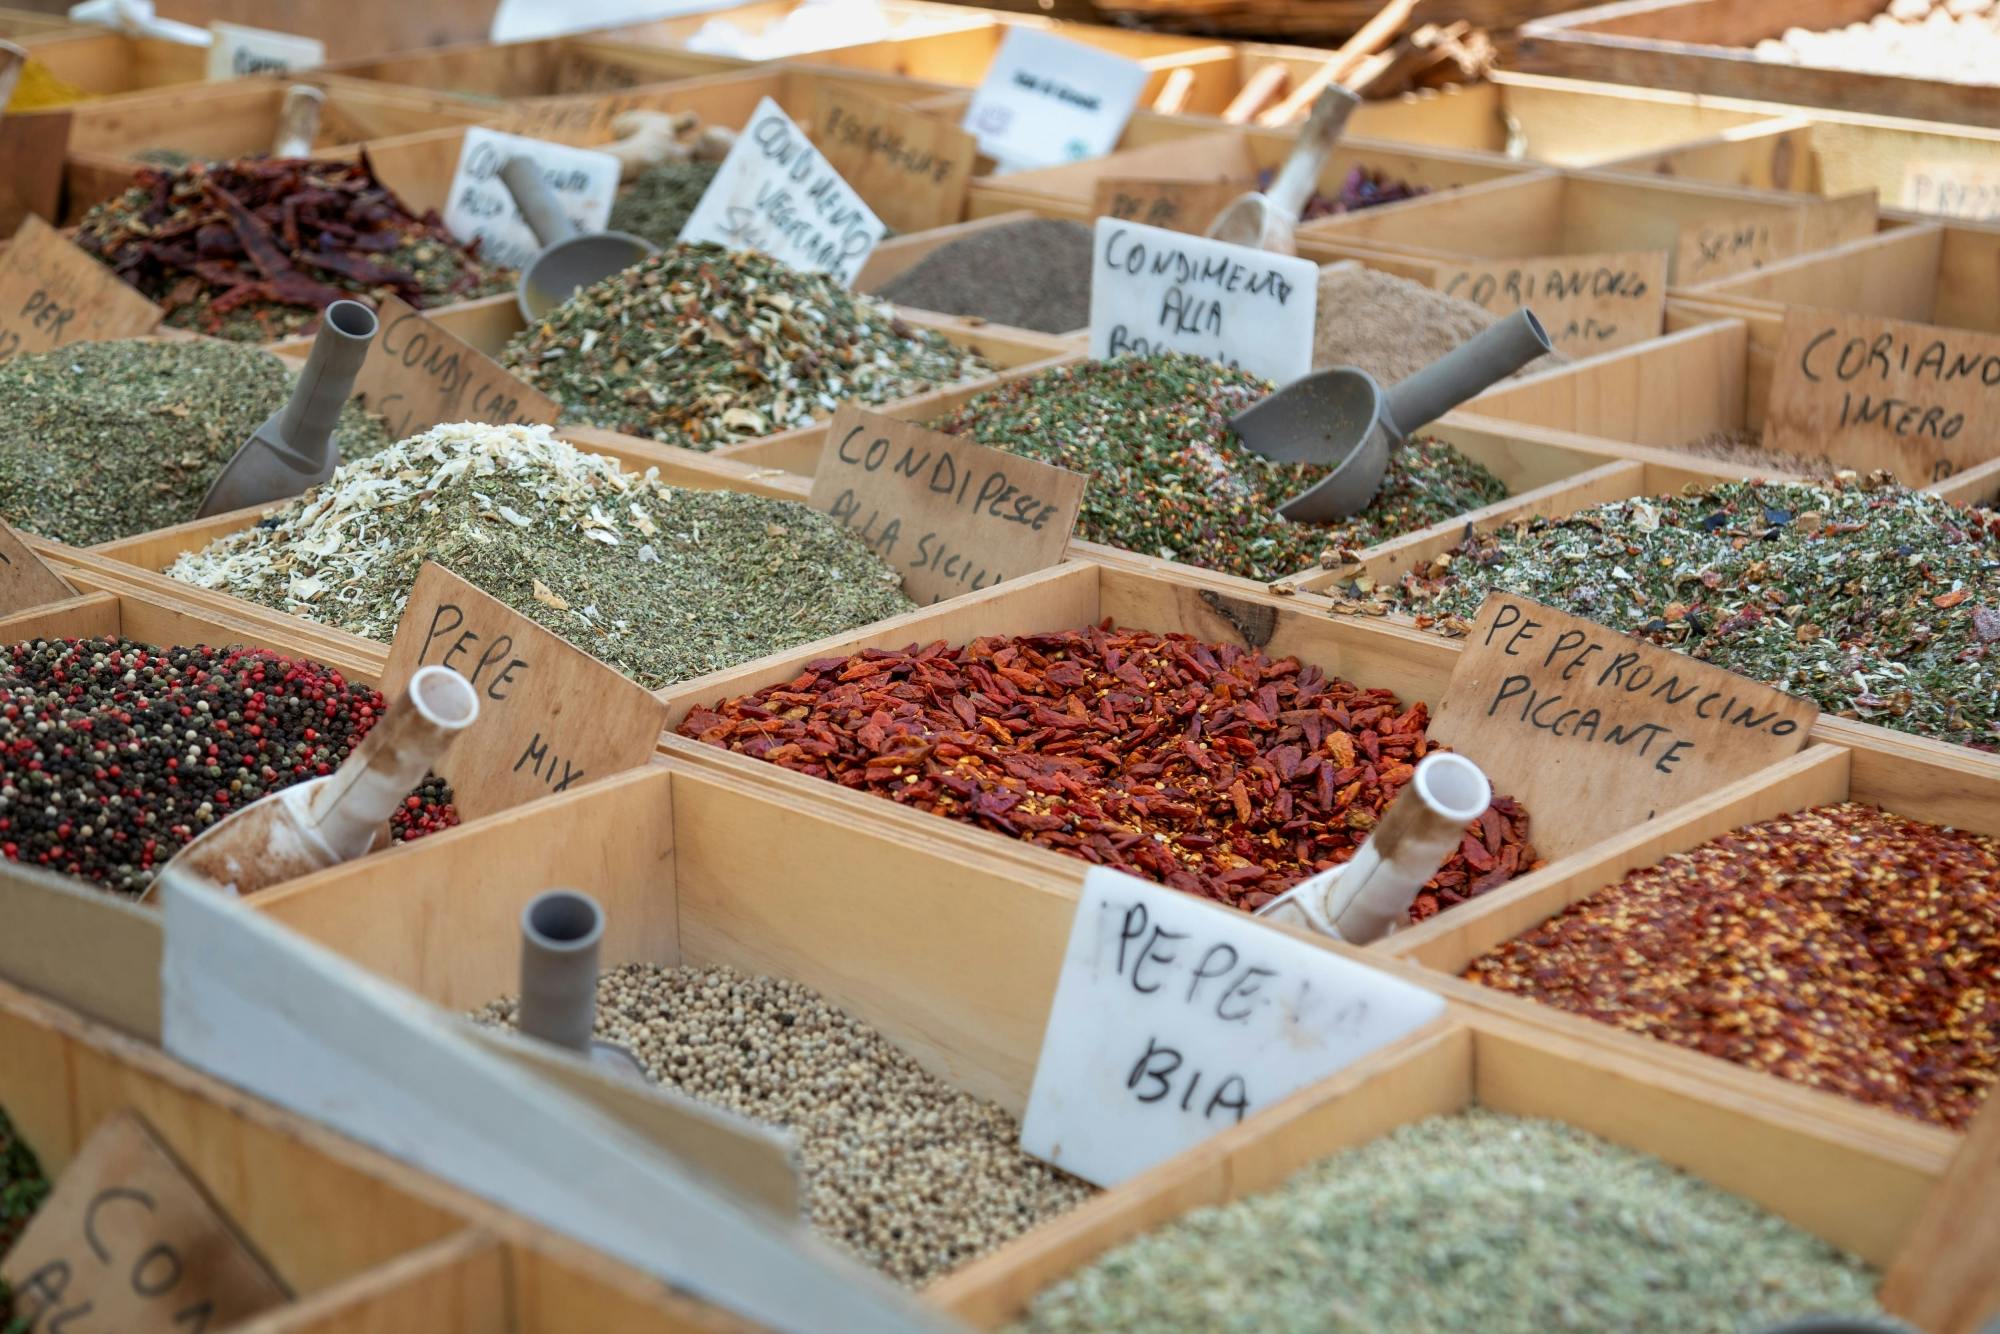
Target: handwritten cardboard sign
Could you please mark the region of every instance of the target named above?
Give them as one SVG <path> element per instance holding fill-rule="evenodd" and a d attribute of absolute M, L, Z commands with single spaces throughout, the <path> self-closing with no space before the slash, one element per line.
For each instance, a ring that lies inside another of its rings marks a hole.
<path fill-rule="evenodd" d="M 317 39 L 221 21 L 209 23 L 211 37 L 206 72 L 209 82 L 254 75 L 280 73 L 317 68 L 326 62 L 325 44 Z"/>
<path fill-rule="evenodd" d="M 57 1181 L 56 1187 L 0 1265 L 0 1276 L 13 1286 L 16 1314 L 32 1332 L 172 1334 L 230 1326 L 289 1300 L 287 1290 L 139 1118 L 128 1111 L 103 1122 Z"/>
<path fill-rule="evenodd" d="M 140 335 L 151 331 L 163 316 L 158 307 L 35 215 L 24 218 L 11 243 L 0 257 L 0 361 L 19 354 L 42 352 L 74 342 L 106 340 Z"/>
<path fill-rule="evenodd" d="M 76 590 L 44 562 L 19 536 L 10 526 L 0 522 L 0 617 L 77 596 Z"/>
<path fill-rule="evenodd" d="M 389 652 L 381 689 L 388 698 L 397 698 L 420 666 L 442 665 L 467 678 L 479 696 L 478 720 L 454 741 L 446 762 L 459 811 L 470 820 L 642 764 L 651 755 L 666 720 L 666 706 L 636 683 L 438 565 L 426 561 L 412 589 Z M 535 597 L 556 612 L 569 609 L 562 591 L 536 586 Z"/>
<path fill-rule="evenodd" d="M 808 503 L 855 531 L 887 563 L 903 573 L 905 592 L 920 605 L 932 603 L 1059 563 L 1068 541 L 1087 482 L 1083 475 L 845 403 L 834 414 Z"/>
<path fill-rule="evenodd" d="M 1663 251 L 1550 256 L 1485 262 L 1463 266 L 1444 265 L 1437 268 L 1433 285 L 1447 294 L 1467 300 L 1499 315 L 1524 307 L 1531 309 L 1558 349 L 1579 357 L 1658 337 L 1663 326 L 1668 255 Z"/>
<path fill-rule="evenodd" d="M 382 417 L 393 438 L 404 439 L 444 422 L 474 421 L 498 424 L 554 424 L 561 406 L 546 395 L 522 383 L 492 359 L 427 318 L 394 295 L 383 297 L 378 306 L 378 332 L 356 381 L 356 390 L 370 411 Z"/>
<path fill-rule="evenodd" d="M 960 222 L 978 150 L 974 137 L 947 121 L 832 83 L 819 85 L 813 119 L 813 140 L 829 164 L 891 229 L 906 234 Z"/>
<path fill-rule="evenodd" d="M 1202 236 L 1217 215 L 1238 196 L 1255 187 L 1253 181 L 1156 179 L 1128 177 L 1107 177 L 1099 179 L 1094 194 L 1093 216 L 1140 222 L 1150 226 Z"/>
<path fill-rule="evenodd" d="M 1112 1187 L 1438 1018 L 1445 1010 L 1441 997 L 1263 924 L 1251 916 L 1102 867 L 1090 868 L 1074 918 L 1020 1136 L 1023 1149 L 1101 1186 Z"/>
<path fill-rule="evenodd" d="M 2000 336 L 1837 311 L 1788 306 L 1775 359 L 1764 434 L 1766 448 L 1824 455 L 1836 463 L 1860 470 L 1887 469 L 1908 485 L 1921 487 L 2000 454 Z"/>
<path fill-rule="evenodd" d="M 619 161 L 608 153 L 474 127 L 466 129 L 443 215 L 446 227 L 462 241 L 480 240 L 484 259 L 519 269 L 540 251 L 541 245 L 498 173 L 513 155 L 527 155 L 538 165 L 572 223 L 587 233 L 605 229 L 620 179 Z"/>
<path fill-rule="evenodd" d="M 961 125 L 977 137 L 980 149 L 1009 169 L 1032 168 L 1102 156 L 1114 149 L 1150 75 L 1140 62 L 1095 47 L 1027 27 L 1009 27 L 990 67 L 966 109 Z"/>
<path fill-rule="evenodd" d="M 1127 353 L 1187 352 L 1248 371 L 1283 386 L 1310 371 L 1319 269 L 1312 261 L 1110 218 L 1098 218 L 1094 230 L 1089 355 L 1099 360 Z"/>
<path fill-rule="evenodd" d="M 1911 160 L 1904 169 L 1901 191 L 1902 208 L 1962 220 L 1985 221 L 2000 220 L 2000 159 L 1951 161 L 1950 160 Z"/>
<path fill-rule="evenodd" d="M 757 249 L 797 269 L 828 273 L 849 286 L 886 232 L 885 224 L 773 99 L 764 96 L 680 233 L 681 241 L 717 243 L 735 249 Z"/>
<path fill-rule="evenodd" d="M 1877 200 L 1873 189 L 1798 205 L 1783 212 L 1703 219 L 1680 228 L 1671 275 L 1676 286 L 1696 285 L 1746 272 L 1793 255 L 1827 248 L 1871 235 L 1876 228 Z"/>
<path fill-rule="evenodd" d="M 1701 796 L 1802 749 L 1819 710 L 1813 704 L 1676 652 L 1663 649 L 1530 600 L 1497 591 L 1486 598 L 1429 733 L 1487 769 L 1497 790 L 1516 797 L 1530 810 L 1557 813 L 1535 827 L 1535 844 L 1546 854 L 1559 857 Z"/>

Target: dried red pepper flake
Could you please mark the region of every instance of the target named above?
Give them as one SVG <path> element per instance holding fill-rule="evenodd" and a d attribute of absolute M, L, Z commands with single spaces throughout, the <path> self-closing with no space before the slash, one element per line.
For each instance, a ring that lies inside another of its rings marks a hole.
<path fill-rule="evenodd" d="M 1619 1027 L 1952 1129 L 1966 1127 L 2000 1075 L 2000 839 L 1903 818 L 1863 804 L 1842 802 L 1743 827 L 1653 867 L 1639 870 L 1472 963 L 1465 977 Z"/>
<path fill-rule="evenodd" d="M 1304 877 L 1348 860 L 1414 770 L 1409 759 L 1439 748 L 1423 738 L 1427 708 L 1255 650 L 1106 624 L 1024 637 L 987 637 L 956 648 L 937 642 L 814 662 L 794 680 L 689 713 L 680 734 L 1043 846 L 1241 908 L 1257 908 Z M 1483 860 L 1468 870 L 1467 851 L 1454 852 L 1415 911 L 1427 916 L 1539 865 L 1527 840 L 1528 814 L 1503 796 L 1464 835 Z M 825 753 L 808 753 L 796 744 L 811 735 L 828 741 Z"/>

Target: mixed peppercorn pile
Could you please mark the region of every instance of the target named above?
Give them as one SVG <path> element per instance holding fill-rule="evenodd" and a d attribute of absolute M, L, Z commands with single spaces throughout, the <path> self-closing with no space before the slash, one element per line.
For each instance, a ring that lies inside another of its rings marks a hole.
<path fill-rule="evenodd" d="M 1426 739 L 1427 708 L 1255 650 L 1106 626 L 1017 638 L 988 637 L 953 650 L 941 642 L 814 661 L 789 682 L 688 714 L 679 731 L 704 742 L 1009 835 L 1235 907 L 1254 910 L 1309 875 L 1350 859 L 1425 754 L 1442 748 Z M 1467 834 L 1412 909 L 1418 919 L 1480 894 L 1539 864 L 1528 838 L 1528 814 L 1501 796 Z"/>
<path fill-rule="evenodd" d="M 158 867 L 211 825 L 267 793 L 333 772 L 380 718 L 386 704 L 380 692 L 347 682 L 335 669 L 257 649 L 157 648 L 122 639 L 39 639 L 10 646 L 0 667 L 0 851 L 10 860 L 39 864 L 122 894 L 142 894 Z M 411 839 L 458 823 L 448 786 L 431 776 L 391 820 L 395 838 Z"/>

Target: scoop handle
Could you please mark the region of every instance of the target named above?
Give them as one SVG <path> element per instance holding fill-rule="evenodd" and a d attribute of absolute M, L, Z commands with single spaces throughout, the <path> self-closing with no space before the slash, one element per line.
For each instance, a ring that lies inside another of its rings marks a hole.
<path fill-rule="evenodd" d="M 1298 136 L 1276 180 L 1266 196 L 1285 219 L 1294 222 L 1299 220 L 1328 158 L 1341 136 L 1348 120 L 1360 101 L 1358 95 L 1335 83 L 1324 89 L 1315 100 L 1310 116 Z"/>
<path fill-rule="evenodd" d="M 280 419 L 280 437 L 284 446 L 303 459 L 321 459 L 378 329 L 375 313 L 359 302 L 344 299 L 326 307 L 308 359 Z"/>
<path fill-rule="evenodd" d="M 500 176 L 536 237 L 545 248 L 580 234 L 578 230 L 569 220 L 556 196 L 532 158 L 516 154 L 501 167 Z"/>
<path fill-rule="evenodd" d="M 273 139 L 271 156 L 281 158 L 308 157 L 320 127 L 325 95 L 323 90 L 313 85 L 297 84 L 287 89 L 279 114 L 278 127 Z"/>
<path fill-rule="evenodd" d="M 1398 440 L 1434 421 L 1553 348 L 1547 334 L 1529 309 L 1523 307 L 1471 338 L 1436 361 L 1385 391 L 1384 414 Z"/>

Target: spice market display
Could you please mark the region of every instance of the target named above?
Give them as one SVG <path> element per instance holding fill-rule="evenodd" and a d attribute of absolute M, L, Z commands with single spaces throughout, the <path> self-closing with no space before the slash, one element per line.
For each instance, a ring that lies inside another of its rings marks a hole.
<path fill-rule="evenodd" d="M 177 0 L 174 18 L 0 15 L 0 1334 L 83 1323 L 61 1303 L 137 1292 L 127 1266 L 77 1265 L 62 1295 L 19 1269 L 107 1108 L 145 1106 L 299 1308 L 274 1318 L 340 1328 L 1990 1334 L 2000 1326 L 2000 358 L 1981 317 L 2000 267 L 1990 0 L 1857 0 L 1807 17 L 1657 2 L 1586 82 L 1545 6 L 1067 0 L 1042 16 L 930 0 L 788 0 L 666 17 L 570 5 L 573 32 L 488 43 L 453 10 L 233 32 L 229 6 Z M 1184 202 L 1216 194 L 1197 173 L 1225 138 L 1261 192 L 1264 247 L 1214 241 L 1202 220 L 1120 254 L 1099 248 L 1090 205 L 1115 179 Z M 1484 307 L 1439 290 L 1452 273 L 1542 255 L 1673 275 L 1664 292 L 1605 291 L 1559 265 Z M 234 117 L 339 91 L 316 156 L 216 156 Z M 487 260 L 514 223 L 569 295 L 524 313 L 517 273 Z M 1366 99 L 1331 173 L 1306 114 L 1330 82 Z M 1593 354 L 1590 323 L 1664 295 L 1656 337 Z M 1801 307 L 1765 293 L 1826 273 L 1807 332 L 1847 350 L 1800 361 Z M 181 1265 L 162 1329 L 222 1280 Z M 273 1221 L 303 1200 L 327 1232 L 304 1245 Z"/>

